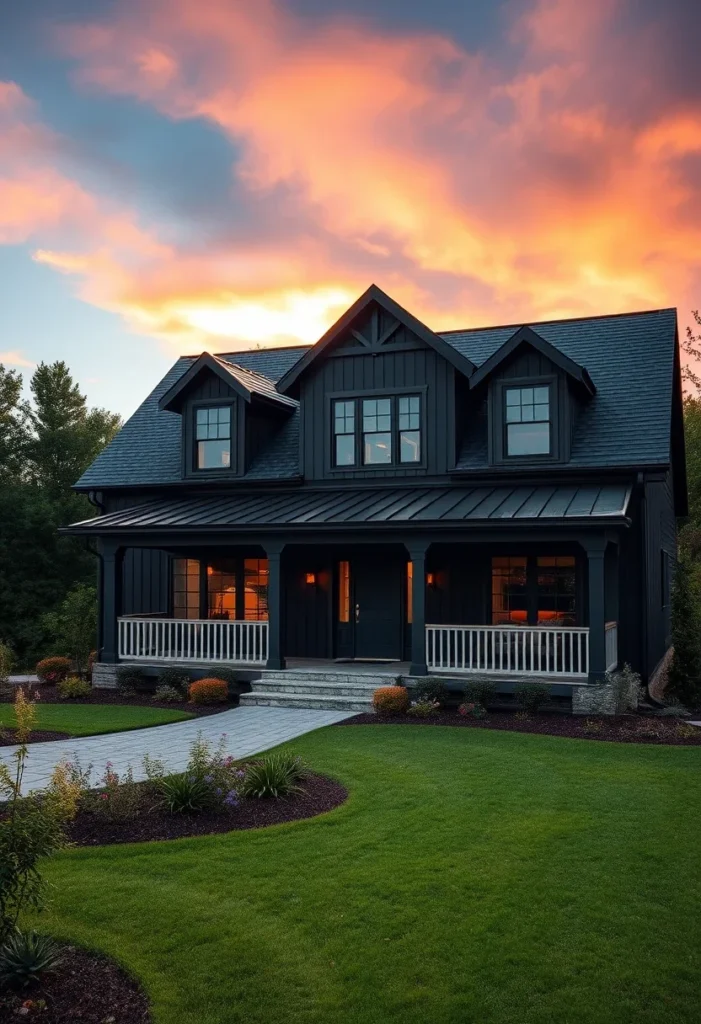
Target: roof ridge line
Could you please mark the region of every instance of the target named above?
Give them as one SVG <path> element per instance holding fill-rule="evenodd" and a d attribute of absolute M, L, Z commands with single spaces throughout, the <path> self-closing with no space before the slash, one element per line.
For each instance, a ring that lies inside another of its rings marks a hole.
<path fill-rule="evenodd" d="M 542 320 L 524 320 L 512 323 L 484 325 L 474 327 L 458 328 L 436 331 L 441 336 L 452 334 L 461 334 L 472 332 L 512 328 L 517 329 L 523 326 L 533 327 L 551 324 L 558 324 L 626 317 L 641 316 L 664 312 L 677 312 L 677 307 L 669 306 L 648 310 L 636 310 L 625 312 L 587 315 L 576 317 L 566 317 Z"/>

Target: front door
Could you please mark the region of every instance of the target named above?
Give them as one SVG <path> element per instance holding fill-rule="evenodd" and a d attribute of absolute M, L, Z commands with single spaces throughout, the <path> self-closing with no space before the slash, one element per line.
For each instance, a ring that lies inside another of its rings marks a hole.
<path fill-rule="evenodd" d="M 395 560 L 388 562 L 378 551 L 378 556 L 364 556 L 352 560 L 351 568 L 353 604 L 351 617 L 354 625 L 354 654 L 356 659 L 401 660 L 402 648 L 402 564 Z"/>

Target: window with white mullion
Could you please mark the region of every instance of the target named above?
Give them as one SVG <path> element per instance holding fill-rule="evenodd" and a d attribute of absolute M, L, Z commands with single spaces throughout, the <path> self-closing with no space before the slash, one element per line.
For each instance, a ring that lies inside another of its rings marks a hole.
<path fill-rule="evenodd" d="M 356 464 L 356 403 L 352 400 L 342 400 L 333 402 L 334 463 L 337 466 L 351 466 Z"/>

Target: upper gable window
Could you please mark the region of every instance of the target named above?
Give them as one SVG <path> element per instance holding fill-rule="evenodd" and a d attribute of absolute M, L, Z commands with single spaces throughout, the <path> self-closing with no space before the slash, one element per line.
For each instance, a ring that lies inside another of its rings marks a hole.
<path fill-rule="evenodd" d="M 551 455 L 551 436 L 550 385 L 529 387 L 505 387 L 504 395 L 505 454 L 509 457 L 544 455 Z"/>
<path fill-rule="evenodd" d="M 422 457 L 422 404 L 420 395 L 401 395 L 397 396 L 334 400 L 332 404 L 333 464 L 336 468 L 360 466 L 378 467 L 401 464 L 406 465 L 421 463 Z"/>
<path fill-rule="evenodd" d="M 229 469 L 231 465 L 231 406 L 199 406 L 195 411 L 195 468 L 199 470 L 210 470 Z"/>

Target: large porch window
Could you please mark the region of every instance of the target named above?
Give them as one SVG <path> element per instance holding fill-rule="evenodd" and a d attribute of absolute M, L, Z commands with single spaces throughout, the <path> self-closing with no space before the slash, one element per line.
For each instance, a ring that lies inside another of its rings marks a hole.
<path fill-rule="evenodd" d="M 572 626 L 576 625 L 576 561 L 574 556 L 509 556 L 492 558 L 492 624 Z"/>
<path fill-rule="evenodd" d="M 268 560 L 264 558 L 247 558 L 213 559 L 208 563 L 197 559 L 177 558 L 172 562 L 173 600 L 173 617 L 177 619 L 191 619 L 266 621 L 268 617 Z"/>

